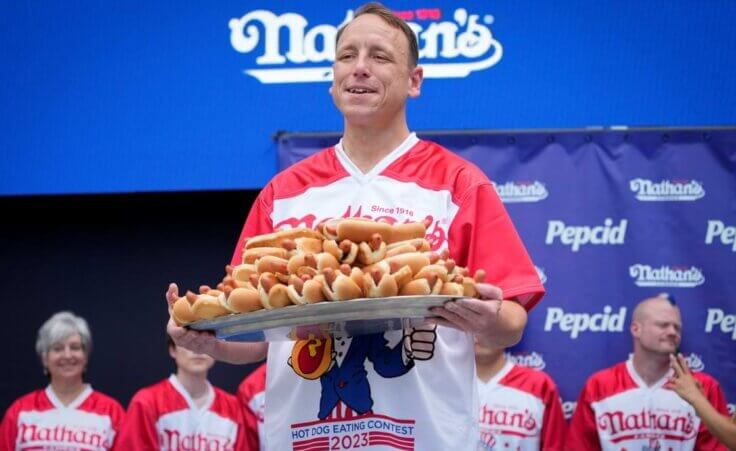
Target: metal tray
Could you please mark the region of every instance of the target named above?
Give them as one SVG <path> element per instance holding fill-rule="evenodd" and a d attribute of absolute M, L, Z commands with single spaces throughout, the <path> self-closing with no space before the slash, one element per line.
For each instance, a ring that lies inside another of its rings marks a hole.
<path fill-rule="evenodd" d="M 346 301 L 323 302 L 314 304 L 288 306 L 284 308 L 229 315 L 208 320 L 201 320 L 186 326 L 193 329 L 214 331 L 217 338 L 229 341 L 281 341 L 305 339 L 330 335 L 335 336 L 348 335 L 353 336 L 395 330 L 417 326 L 433 315 L 429 312 L 430 308 L 440 306 L 449 301 L 459 298 L 459 296 L 429 295 L 431 296 L 400 296 L 383 298 L 357 299 Z"/>

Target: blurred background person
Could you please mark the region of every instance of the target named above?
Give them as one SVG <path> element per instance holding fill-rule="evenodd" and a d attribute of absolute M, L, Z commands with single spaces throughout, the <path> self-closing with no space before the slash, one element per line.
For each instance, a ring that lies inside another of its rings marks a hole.
<path fill-rule="evenodd" d="M 673 372 L 670 366 L 670 355 L 677 352 L 680 344 L 682 323 L 679 309 L 666 294 L 640 301 L 633 311 L 630 329 L 633 340 L 634 351 L 630 359 L 598 372 L 589 378 L 580 395 L 569 429 L 567 448 L 572 450 L 619 449 L 725 450 L 701 422 L 693 407 L 664 386 Z M 724 394 L 716 380 L 707 374 L 701 372 L 693 375 L 701 385 L 707 399 L 723 414 L 728 413 Z"/>
<path fill-rule="evenodd" d="M 245 430 L 245 440 L 249 449 L 256 450 L 265 450 L 263 436 L 266 387 L 266 364 L 263 363 L 243 380 L 239 386 L 236 394 L 243 411 Z"/>
<path fill-rule="evenodd" d="M 198 354 L 178 346 L 169 337 L 167 350 L 176 363 L 176 373 L 157 383 L 139 390 L 131 400 L 115 448 L 120 451 L 135 450 L 246 450 L 243 439 L 243 419 L 241 409 L 235 397 L 210 384 L 207 378 L 209 371 L 214 364 L 214 359 L 204 354 Z"/>
<path fill-rule="evenodd" d="M 503 348 L 497 348 L 481 345 L 476 338 L 475 351 L 477 381 L 480 404 L 479 427 L 481 436 L 479 450 L 562 450 L 565 442 L 566 425 L 556 384 L 547 373 L 516 364 L 508 359 Z"/>
<path fill-rule="evenodd" d="M 82 318 L 66 311 L 54 314 L 39 329 L 35 349 L 40 358 L 44 372 L 49 378 L 49 385 L 20 397 L 7 410 L 0 426 L 0 450 L 52 449 L 75 450 L 104 450 L 111 449 L 124 415 L 124 410 L 118 401 L 93 389 L 90 384 L 83 382 L 92 347 L 92 339 L 87 322 Z"/>
<path fill-rule="evenodd" d="M 671 366 L 674 373 L 665 387 L 673 390 L 693 407 L 707 429 L 722 443 L 730 450 L 736 450 L 736 415 L 729 420 L 727 416 L 720 413 L 710 402 L 703 393 L 701 384 L 693 375 L 683 355 L 679 354 L 676 356 L 670 355 Z"/>

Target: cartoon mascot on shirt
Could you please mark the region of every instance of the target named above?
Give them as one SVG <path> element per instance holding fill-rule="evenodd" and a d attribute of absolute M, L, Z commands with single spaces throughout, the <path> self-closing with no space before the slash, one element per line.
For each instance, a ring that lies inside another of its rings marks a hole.
<path fill-rule="evenodd" d="M 436 325 L 428 325 L 404 330 L 403 338 L 394 346 L 390 347 L 383 333 L 341 338 L 326 337 L 316 338 L 312 335 L 307 340 L 300 340 L 295 343 L 288 363 L 299 376 L 309 380 L 320 379 L 321 385 L 321 395 L 318 418 L 322 420 L 328 417 L 340 401 L 359 415 L 371 412 L 373 402 L 365 364 L 366 359 L 370 360 L 377 374 L 385 378 L 399 377 L 413 369 L 416 360 L 430 360 L 433 356 L 436 337 Z M 345 356 L 339 364 L 334 347 L 336 341 L 349 341 Z"/>

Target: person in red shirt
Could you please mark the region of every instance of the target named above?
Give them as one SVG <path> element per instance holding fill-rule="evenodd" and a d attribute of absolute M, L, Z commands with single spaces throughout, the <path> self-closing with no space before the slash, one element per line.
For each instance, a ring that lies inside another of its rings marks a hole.
<path fill-rule="evenodd" d="M 633 339 L 634 351 L 630 359 L 598 372 L 589 378 L 580 395 L 570 426 L 567 444 L 567 449 L 606 450 L 634 449 L 709 450 L 725 450 L 702 423 L 694 408 L 665 385 L 673 375 L 670 357 L 676 353 L 680 345 L 682 323 L 679 309 L 666 294 L 640 301 L 634 310 L 630 330 Z M 704 396 L 723 416 L 728 413 L 723 391 L 717 381 L 707 374 L 701 372 L 692 374 L 702 387 Z"/>
<path fill-rule="evenodd" d="M 318 384 L 301 376 L 289 363 L 290 355 L 304 342 L 240 343 L 217 341 L 213 335 L 185 329 L 170 321 L 166 330 L 178 344 L 232 363 L 248 363 L 261 360 L 268 354 L 268 386 L 264 425 L 268 449 L 280 450 L 311 446 L 334 446 L 375 449 L 388 443 L 421 450 L 458 448 L 465 449 L 477 445 L 477 412 L 473 406 L 474 394 L 473 333 L 486 344 L 505 347 L 519 342 L 528 313 L 545 293 L 531 261 L 489 178 L 478 168 L 439 145 L 419 139 L 407 126 L 406 99 L 420 96 L 424 70 L 417 65 L 418 45 L 412 28 L 380 4 L 371 3 L 357 9 L 353 19 L 337 33 L 331 97 L 344 119 L 344 133 L 341 142 L 304 160 L 274 177 L 258 196 L 245 223 L 231 262 L 241 264 L 244 239 L 283 227 L 315 227 L 326 219 L 344 217 L 368 217 L 391 223 L 417 221 L 429 224 L 427 238 L 435 252 L 447 249 L 455 262 L 473 272 L 484 269 L 489 284 L 478 284 L 479 298 L 463 298 L 434 309 L 434 324 L 418 329 L 327 340 L 335 351 L 328 370 L 319 376 Z M 171 284 L 165 296 L 170 306 L 178 297 L 178 286 Z"/>
<path fill-rule="evenodd" d="M 207 355 L 195 353 L 185 348 L 177 346 L 169 339 L 169 354 L 176 361 L 177 371 L 168 378 L 138 391 L 132 399 L 115 445 L 116 450 L 211 450 L 246 450 L 245 445 L 242 412 L 235 397 L 210 384 L 207 378 L 208 372 L 214 364 L 214 359 Z"/>
<path fill-rule="evenodd" d="M 92 338 L 86 320 L 69 312 L 60 312 L 55 314 L 44 323 L 37 334 L 36 349 L 50 383 L 46 388 L 34 391 L 19 398 L 7 410 L 0 426 L 0 450 L 52 449 L 77 450 L 111 450 L 124 416 L 124 410 L 118 401 L 93 389 L 83 380 L 92 347 Z"/>
<path fill-rule="evenodd" d="M 481 436 L 479 449 L 511 449 L 523 451 L 542 450 L 560 451 L 564 449 L 566 425 L 557 386 L 547 373 L 516 364 L 509 360 L 503 348 L 484 346 L 476 342 L 475 352 L 477 379 L 480 404 L 479 427 Z"/>
<path fill-rule="evenodd" d="M 265 448 L 263 441 L 264 433 L 263 434 L 266 386 L 266 363 L 262 364 L 242 381 L 238 388 L 236 395 L 243 411 L 245 434 L 245 439 L 248 449 L 255 450 L 264 450 Z"/>

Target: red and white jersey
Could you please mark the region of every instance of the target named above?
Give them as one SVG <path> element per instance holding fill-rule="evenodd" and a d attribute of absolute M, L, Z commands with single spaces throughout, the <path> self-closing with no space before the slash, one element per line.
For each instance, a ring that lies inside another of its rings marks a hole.
<path fill-rule="evenodd" d="M 663 387 L 671 373 L 649 387 L 636 372 L 631 359 L 596 373 L 587 381 L 578 401 L 570 426 L 567 445 L 568 449 L 605 450 L 725 450 L 702 424 L 693 407 L 671 390 Z M 692 373 L 702 385 L 705 396 L 718 411 L 726 415 L 727 409 L 724 395 L 716 380 L 704 373 Z"/>
<path fill-rule="evenodd" d="M 124 410 L 118 401 L 94 390 L 88 385 L 80 395 L 65 407 L 49 386 L 45 389 L 40 389 L 23 396 L 14 402 L 7 411 L 0 427 L 0 450 L 107 450 L 112 448 L 116 433 L 119 429 L 124 416 Z"/>
<path fill-rule="evenodd" d="M 223 451 L 243 449 L 243 436 L 242 413 L 235 397 L 209 384 L 208 399 L 202 407 L 197 407 L 190 395 L 173 374 L 167 379 L 138 391 L 131 400 L 126 417 L 116 442 L 115 448 L 121 450 L 212 450 Z"/>
<path fill-rule="evenodd" d="M 255 451 L 256 450 L 265 450 L 265 444 L 261 439 L 264 435 L 264 418 L 266 387 L 266 364 L 264 363 L 244 379 L 239 386 L 236 394 L 243 411 L 245 440 L 247 444 L 247 449 Z"/>
<path fill-rule="evenodd" d="M 517 450 L 522 451 L 541 450 L 563 450 L 565 441 L 566 425 L 556 385 L 546 373 L 515 364 L 508 360 L 502 370 L 487 382 L 477 379 L 479 391 L 480 407 L 479 425 L 482 445 L 478 449 L 491 450 Z"/>
<path fill-rule="evenodd" d="M 340 144 L 317 153 L 280 173 L 262 190 L 252 207 L 241 234 L 232 262 L 239 265 L 245 239 L 281 228 L 304 226 L 314 228 L 321 222 L 337 217 L 364 217 L 391 223 L 417 221 L 429 223 L 427 238 L 435 251 L 448 248 L 453 259 L 470 270 L 485 269 L 487 281 L 502 288 L 506 299 L 516 298 L 529 310 L 541 299 L 544 290 L 528 255 L 489 179 L 476 167 L 437 144 L 419 140 L 413 134 L 367 173 L 362 173 L 349 159 Z M 442 450 L 474 448 L 478 440 L 477 418 L 478 404 L 476 382 L 472 334 L 438 326 L 433 357 L 429 360 L 406 362 L 400 351 L 402 331 L 386 332 L 380 339 L 361 337 L 335 343 L 338 355 L 329 375 L 312 381 L 302 378 L 288 365 L 294 342 L 273 342 L 269 344 L 267 381 L 268 399 L 265 410 L 266 448 L 270 450 L 346 448 Z M 334 405 L 335 411 L 327 418 L 323 409 Z M 384 366 L 380 372 L 376 369 L 378 363 Z"/>

